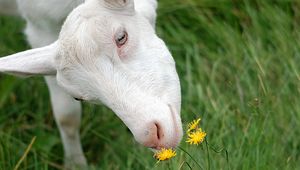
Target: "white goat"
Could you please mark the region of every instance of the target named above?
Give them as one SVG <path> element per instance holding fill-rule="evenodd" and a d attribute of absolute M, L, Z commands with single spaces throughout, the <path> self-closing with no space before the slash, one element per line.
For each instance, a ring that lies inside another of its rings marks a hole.
<path fill-rule="evenodd" d="M 17 0 L 18 12 L 27 20 L 26 34 L 30 44 L 34 49 L 22 52 L 6 57 L 0 58 L 0 72 L 16 75 L 26 76 L 35 75 L 44 75 L 49 88 L 54 115 L 62 137 L 65 154 L 65 162 L 68 167 L 79 165 L 86 166 L 86 161 L 81 146 L 79 134 L 79 129 L 81 117 L 81 103 L 73 99 L 82 100 L 98 104 L 103 103 L 115 112 L 131 131 L 137 141 L 143 145 L 154 149 L 174 147 L 180 142 L 182 135 L 182 126 L 180 116 L 181 99 L 179 79 L 175 67 L 175 63 L 169 51 L 164 43 L 155 33 L 154 29 L 157 3 L 155 0 L 107 0 L 55 0 Z M 5 8 L 14 10 L 16 4 L 11 0 L 0 0 L 0 5 L 12 3 Z"/>

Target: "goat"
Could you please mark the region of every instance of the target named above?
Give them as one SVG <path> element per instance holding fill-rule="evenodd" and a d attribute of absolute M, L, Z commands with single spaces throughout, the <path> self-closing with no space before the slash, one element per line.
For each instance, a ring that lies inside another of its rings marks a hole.
<path fill-rule="evenodd" d="M 181 96 L 179 79 L 175 66 L 175 62 L 164 42 L 155 33 L 156 8 L 157 4 L 156 0 L 50 0 L 46 1 L 36 0 L 17 0 L 18 12 L 26 20 L 27 24 L 25 31 L 29 42 L 33 49 L 0 58 L 0 72 L 20 76 L 27 76 L 44 75 L 49 89 L 54 116 L 60 131 L 65 153 L 65 163 L 66 167 L 86 166 L 87 162 L 82 150 L 79 134 L 79 129 L 81 118 L 81 104 L 78 100 L 98 104 L 103 103 L 113 111 L 125 124 L 129 128 L 137 142 L 147 147 L 155 149 L 177 147 L 182 137 L 182 125 L 180 116 L 181 104 Z M 0 4 L 8 0 L 0 0 Z M 15 9 L 13 4 L 11 10 Z"/>

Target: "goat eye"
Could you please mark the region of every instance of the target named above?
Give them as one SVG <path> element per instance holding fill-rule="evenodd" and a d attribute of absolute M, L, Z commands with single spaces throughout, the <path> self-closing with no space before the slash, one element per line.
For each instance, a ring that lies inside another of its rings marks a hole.
<path fill-rule="evenodd" d="M 83 101 L 83 99 L 77 98 L 74 97 L 75 100 L 78 101 Z"/>
<path fill-rule="evenodd" d="M 126 31 L 121 31 L 121 32 L 116 34 L 115 39 L 116 44 L 119 48 L 124 45 L 127 41 L 128 37 L 128 35 Z"/>

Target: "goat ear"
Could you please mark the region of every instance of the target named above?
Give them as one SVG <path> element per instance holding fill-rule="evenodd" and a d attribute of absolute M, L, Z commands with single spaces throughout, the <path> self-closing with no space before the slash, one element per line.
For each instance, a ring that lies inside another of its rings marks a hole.
<path fill-rule="evenodd" d="M 109 9 L 112 10 L 118 11 L 130 14 L 134 14 L 135 10 L 134 5 L 134 0 L 104 0 L 104 6 Z"/>
<path fill-rule="evenodd" d="M 52 44 L 51 45 L 40 48 L 33 49 L 22 52 L 17 53 L 12 55 L 0 58 L 0 72 L 20 76 L 42 75 L 52 75 L 56 74 L 56 69 L 54 63 L 55 56 L 57 55 L 58 47 L 58 43 L 56 42 Z"/>

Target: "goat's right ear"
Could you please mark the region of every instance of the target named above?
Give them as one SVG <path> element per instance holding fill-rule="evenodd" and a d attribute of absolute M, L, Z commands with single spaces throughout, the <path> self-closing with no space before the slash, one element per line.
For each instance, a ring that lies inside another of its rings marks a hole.
<path fill-rule="evenodd" d="M 20 76 L 42 75 L 55 75 L 56 73 L 56 69 L 54 60 L 58 53 L 58 42 L 56 42 L 52 44 L 51 45 L 40 48 L 33 49 L 22 52 L 17 53 L 12 55 L 0 58 L 0 72 Z"/>

